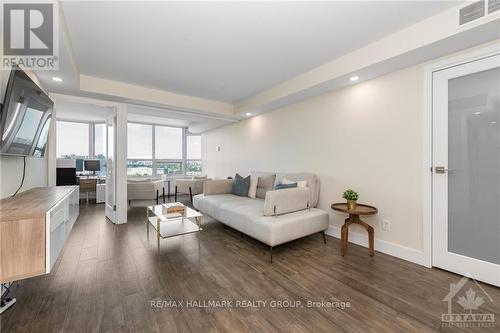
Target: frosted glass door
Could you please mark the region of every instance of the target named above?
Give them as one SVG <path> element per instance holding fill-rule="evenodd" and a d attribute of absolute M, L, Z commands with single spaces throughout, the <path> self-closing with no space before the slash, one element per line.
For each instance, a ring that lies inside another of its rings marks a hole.
<path fill-rule="evenodd" d="M 448 251 L 493 263 L 500 264 L 500 68 L 496 68 L 449 80 L 449 105 L 448 109 L 449 129 L 448 133 L 449 157 L 448 166 L 451 171 L 448 176 Z"/>
<path fill-rule="evenodd" d="M 434 140 L 434 172 L 433 265 L 440 267 L 496 285 L 500 285 L 500 56 L 497 55 L 435 73 L 433 85 Z"/>

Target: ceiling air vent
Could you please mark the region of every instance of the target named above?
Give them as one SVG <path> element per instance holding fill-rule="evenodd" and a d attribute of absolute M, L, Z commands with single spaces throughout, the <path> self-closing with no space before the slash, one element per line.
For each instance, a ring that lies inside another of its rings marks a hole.
<path fill-rule="evenodd" d="M 485 15 L 485 2 L 486 1 L 482 0 L 473 3 L 467 6 L 460 9 L 459 12 L 459 25 L 462 25 L 477 19 Z"/>
<path fill-rule="evenodd" d="M 488 14 L 490 14 L 496 11 L 500 10 L 500 0 L 489 0 L 488 3 Z"/>

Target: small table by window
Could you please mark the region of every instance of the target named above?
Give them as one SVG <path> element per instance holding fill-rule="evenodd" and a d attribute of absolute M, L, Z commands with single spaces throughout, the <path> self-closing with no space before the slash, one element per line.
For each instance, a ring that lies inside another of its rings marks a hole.
<path fill-rule="evenodd" d="M 356 209 L 352 210 L 348 210 L 347 203 L 335 203 L 331 205 L 332 209 L 339 212 L 345 213 L 349 215 L 341 229 L 341 240 L 340 245 L 341 255 L 344 256 L 347 250 L 348 240 L 348 229 L 351 224 L 358 224 L 362 226 L 367 230 L 369 238 L 369 252 L 370 256 L 374 257 L 374 231 L 373 227 L 369 225 L 360 219 L 359 215 L 373 215 L 378 212 L 377 208 L 372 206 L 361 204 L 356 204 Z"/>

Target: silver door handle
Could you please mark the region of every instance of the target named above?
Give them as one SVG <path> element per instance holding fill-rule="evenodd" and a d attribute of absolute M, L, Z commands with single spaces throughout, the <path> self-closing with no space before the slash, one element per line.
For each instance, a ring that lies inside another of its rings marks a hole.
<path fill-rule="evenodd" d="M 453 170 L 445 168 L 447 167 L 441 166 L 436 166 L 435 168 L 434 166 L 435 173 L 438 174 L 442 174 L 447 173 L 453 171 Z"/>

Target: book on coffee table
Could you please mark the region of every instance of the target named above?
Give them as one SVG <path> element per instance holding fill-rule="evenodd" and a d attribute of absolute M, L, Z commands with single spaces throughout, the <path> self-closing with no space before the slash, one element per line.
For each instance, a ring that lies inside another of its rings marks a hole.
<path fill-rule="evenodd" d="M 163 204 L 164 207 L 166 207 L 166 212 L 167 218 L 172 218 L 185 216 L 186 212 L 186 208 L 182 203 L 176 202 L 175 203 L 171 203 Z"/>

